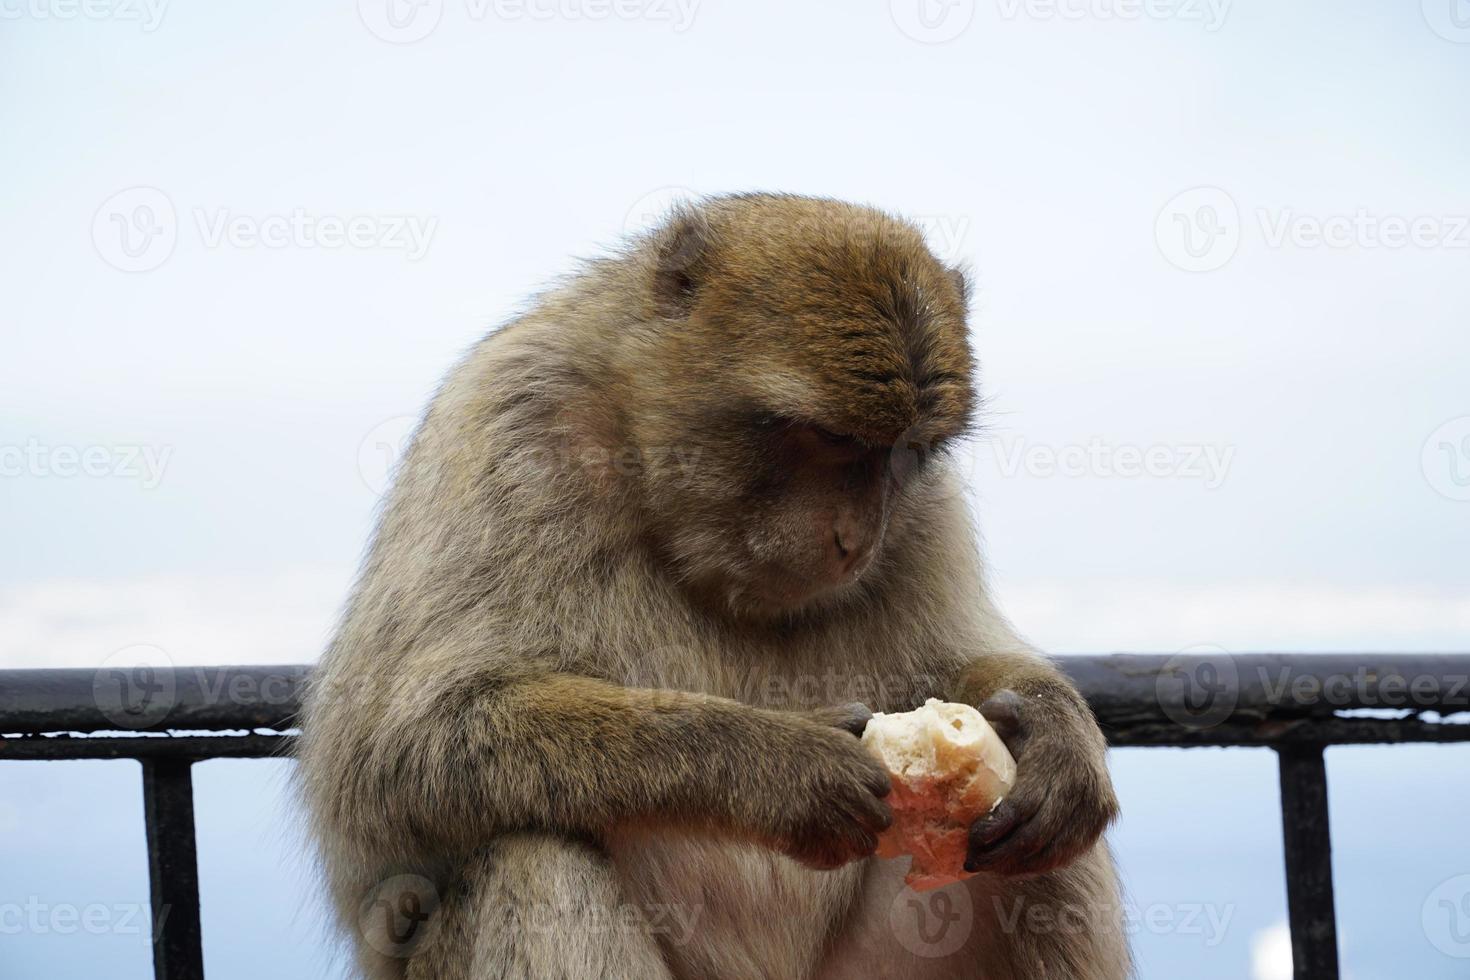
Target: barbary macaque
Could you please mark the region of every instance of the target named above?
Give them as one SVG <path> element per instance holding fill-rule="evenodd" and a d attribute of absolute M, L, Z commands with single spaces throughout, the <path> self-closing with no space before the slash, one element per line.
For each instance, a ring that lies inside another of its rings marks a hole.
<path fill-rule="evenodd" d="M 367 978 L 632 980 L 845 980 L 879 978 L 1118 980 L 1130 972 L 1114 870 L 1101 835 L 1117 812 L 1101 734 L 1085 702 L 1052 663 L 1028 648 L 993 605 L 950 451 L 971 429 L 977 409 L 964 277 L 935 259 L 914 225 L 872 209 L 821 199 L 766 194 L 714 198 L 683 207 L 619 254 L 594 261 L 474 347 L 444 381 L 402 461 L 343 620 L 311 683 L 299 755 L 302 785 L 335 904 Z M 871 711 L 906 712 L 932 697 L 979 707 L 1017 759 L 1016 782 L 1001 804 L 970 827 L 964 879 L 922 896 L 904 889 L 905 861 L 874 858 L 878 834 L 891 823 L 888 773 L 858 739 Z"/>

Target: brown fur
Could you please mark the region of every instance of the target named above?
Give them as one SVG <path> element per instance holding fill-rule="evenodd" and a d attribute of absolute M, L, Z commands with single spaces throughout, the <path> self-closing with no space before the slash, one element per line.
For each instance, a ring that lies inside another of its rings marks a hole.
<path fill-rule="evenodd" d="M 303 786 L 338 909 L 368 977 L 834 978 L 859 975 L 1114 980 L 1128 973 L 1112 870 L 1097 837 L 1116 811 L 1097 728 L 1081 699 L 1047 661 L 1027 651 L 989 602 L 968 518 L 942 449 L 966 431 L 976 407 L 961 279 L 934 259 L 912 225 L 865 208 L 793 196 L 748 196 L 709 200 L 543 297 L 533 311 L 479 343 L 446 379 L 405 458 L 342 625 L 312 684 L 301 752 Z M 850 734 L 849 702 L 901 711 L 930 695 L 1021 710 L 1027 722 L 1011 835 L 976 854 L 986 870 L 960 885 L 974 909 L 965 946 L 944 957 L 915 954 L 892 932 L 900 866 L 867 859 L 886 817 L 886 777 Z M 1083 931 L 1004 928 L 995 924 L 995 898 L 1102 910 L 1102 923 Z M 386 947 L 363 922 L 402 907 L 424 928 L 415 941 Z M 399 875 L 429 896 L 401 906 Z"/>

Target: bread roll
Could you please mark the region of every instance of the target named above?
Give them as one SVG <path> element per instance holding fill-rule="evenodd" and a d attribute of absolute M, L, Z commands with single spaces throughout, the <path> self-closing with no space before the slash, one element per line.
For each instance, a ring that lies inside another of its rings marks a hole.
<path fill-rule="evenodd" d="M 913 856 L 905 882 L 916 890 L 930 890 L 968 876 L 963 870 L 970 824 L 990 811 L 1010 790 L 1015 781 L 1016 763 L 998 735 L 974 707 L 930 698 L 922 707 L 908 713 L 876 713 L 863 731 L 862 742 L 887 766 L 894 783 L 889 799 L 895 822 L 879 837 L 878 857 Z"/>

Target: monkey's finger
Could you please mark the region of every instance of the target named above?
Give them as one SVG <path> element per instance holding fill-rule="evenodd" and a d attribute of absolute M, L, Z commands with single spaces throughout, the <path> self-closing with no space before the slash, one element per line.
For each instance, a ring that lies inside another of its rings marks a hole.
<path fill-rule="evenodd" d="M 880 767 L 876 767 L 864 782 L 864 786 L 875 796 L 881 799 L 886 797 L 892 792 L 892 777 L 888 772 Z M 887 809 L 886 804 L 883 809 Z"/>
<path fill-rule="evenodd" d="M 1010 840 L 1020 834 L 1023 828 L 1031 822 L 1035 810 L 1021 807 L 1013 800 L 1004 800 L 989 814 L 974 822 L 970 827 L 968 852 L 965 864 L 966 870 L 973 871 L 980 870 L 996 853 L 1001 853 Z"/>
<path fill-rule="evenodd" d="M 1008 689 L 997 692 L 980 705 L 978 709 L 1000 736 L 1014 756 L 1019 754 L 1024 744 L 1027 728 L 1024 718 L 1025 701 L 1016 691 Z"/>
<path fill-rule="evenodd" d="M 841 729 L 859 737 L 862 735 L 873 713 L 866 705 L 860 702 L 852 702 L 846 704 L 820 709 L 813 712 L 814 719 L 825 725 Z"/>
<path fill-rule="evenodd" d="M 851 797 L 837 797 L 832 802 L 832 812 L 844 831 L 852 829 L 875 834 L 880 833 L 892 825 L 893 817 L 891 808 L 877 797 L 865 794 L 859 794 Z"/>
<path fill-rule="evenodd" d="M 969 834 L 969 842 L 972 849 L 983 848 L 996 844 L 1010 834 L 1030 816 L 1029 808 L 1021 808 L 1013 798 L 1007 798 L 999 803 L 991 812 L 976 820 L 971 826 Z"/>
<path fill-rule="evenodd" d="M 892 792 L 892 776 L 878 759 L 861 746 L 851 745 L 849 757 L 830 774 L 825 795 L 828 799 L 862 796 L 880 799 L 887 797 Z"/>
<path fill-rule="evenodd" d="M 1015 833 L 994 849 L 986 852 L 972 865 L 967 860 L 966 869 L 1008 876 L 1015 875 L 1044 873 L 1060 865 L 1064 849 L 1059 842 L 1049 839 L 1033 824 Z"/>
<path fill-rule="evenodd" d="M 988 872 L 1000 874 L 1013 874 L 1025 872 L 1029 867 L 1028 857 L 1037 851 L 1044 843 L 1031 827 L 1024 827 L 1014 831 L 1002 840 L 982 850 L 972 853 L 967 857 L 964 867 L 968 872 Z"/>
<path fill-rule="evenodd" d="M 887 829 L 892 825 L 893 820 L 892 809 L 885 803 L 873 797 L 859 802 L 856 809 L 855 817 L 864 827 L 876 832 L 880 832 Z"/>

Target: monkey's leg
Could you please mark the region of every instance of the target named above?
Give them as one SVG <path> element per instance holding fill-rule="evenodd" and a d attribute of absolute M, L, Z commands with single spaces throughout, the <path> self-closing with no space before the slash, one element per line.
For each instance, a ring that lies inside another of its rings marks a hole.
<path fill-rule="evenodd" d="M 469 862 L 439 908 L 431 931 L 408 965 L 407 977 L 412 980 L 669 980 L 671 975 L 642 909 L 627 903 L 613 866 L 601 852 L 587 844 L 545 834 L 519 834 L 500 837 Z"/>
<path fill-rule="evenodd" d="M 848 980 L 855 975 L 877 980 L 1126 980 L 1131 974 L 1131 962 L 1123 929 L 1121 901 L 1110 857 L 1101 844 L 1066 868 L 1025 880 L 982 875 L 929 892 L 916 893 L 903 887 L 903 862 L 871 861 L 861 899 L 818 975 L 818 980 Z"/>
<path fill-rule="evenodd" d="M 982 972 L 977 976 L 992 980 L 1125 980 L 1132 975 L 1132 963 L 1124 928 L 1122 900 L 1113 863 L 1105 844 L 1100 843 L 1068 867 L 1033 878 L 1016 880 L 983 876 L 973 879 L 983 886 L 974 890 L 976 923 L 981 942 Z"/>

